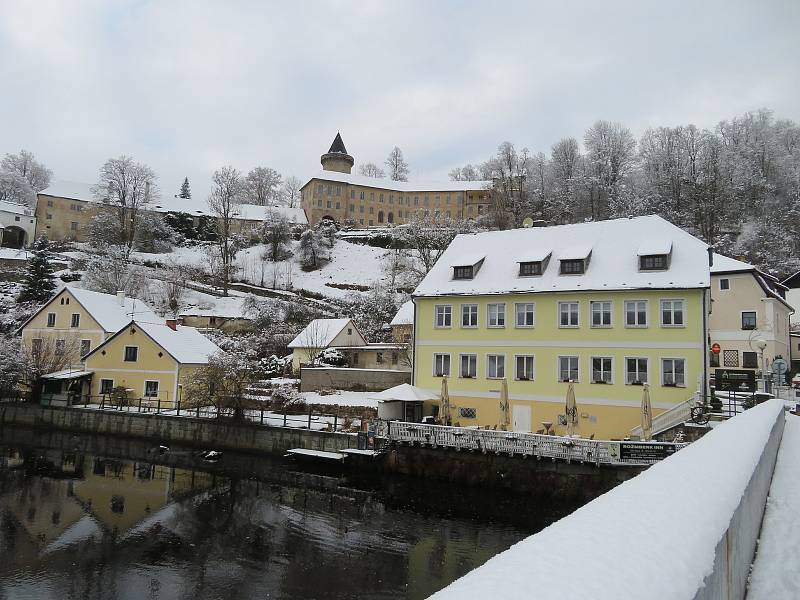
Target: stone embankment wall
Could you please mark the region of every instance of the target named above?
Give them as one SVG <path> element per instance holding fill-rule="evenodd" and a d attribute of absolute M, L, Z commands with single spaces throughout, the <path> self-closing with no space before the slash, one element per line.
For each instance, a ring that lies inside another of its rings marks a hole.
<path fill-rule="evenodd" d="M 411 383 L 411 371 L 346 368 L 334 368 L 316 367 L 312 368 L 302 367 L 301 372 L 301 391 L 315 391 L 326 388 L 347 390 L 382 391 L 403 383 Z"/>

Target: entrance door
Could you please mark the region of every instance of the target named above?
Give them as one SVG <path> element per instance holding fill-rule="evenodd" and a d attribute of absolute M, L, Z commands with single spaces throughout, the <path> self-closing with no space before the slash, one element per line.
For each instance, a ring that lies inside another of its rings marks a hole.
<path fill-rule="evenodd" d="M 513 430 L 517 432 L 531 432 L 531 407 L 528 405 L 521 405 L 515 404 L 512 406 L 513 414 Z"/>

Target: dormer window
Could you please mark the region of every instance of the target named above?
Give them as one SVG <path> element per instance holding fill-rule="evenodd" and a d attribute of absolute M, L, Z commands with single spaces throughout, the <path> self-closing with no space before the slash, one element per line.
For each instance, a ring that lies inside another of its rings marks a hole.
<path fill-rule="evenodd" d="M 543 270 L 541 261 L 534 262 L 520 262 L 519 273 L 520 276 L 538 276 L 542 274 Z"/>
<path fill-rule="evenodd" d="M 485 256 L 483 254 L 478 256 L 472 256 L 462 257 L 463 261 L 452 266 L 453 270 L 453 280 L 471 280 L 476 276 L 484 260 Z"/>
<path fill-rule="evenodd" d="M 653 255 L 640 256 L 640 262 L 639 267 L 641 271 L 647 271 L 666 270 L 668 267 L 668 256 L 665 254 L 657 254 Z"/>
<path fill-rule="evenodd" d="M 455 266 L 454 269 L 454 279 L 473 279 L 474 275 L 474 271 L 473 266 Z"/>
<path fill-rule="evenodd" d="M 560 262 L 560 274 L 564 274 L 568 275 L 575 274 L 583 274 L 585 271 L 585 259 L 570 259 L 566 260 L 562 259 Z"/>

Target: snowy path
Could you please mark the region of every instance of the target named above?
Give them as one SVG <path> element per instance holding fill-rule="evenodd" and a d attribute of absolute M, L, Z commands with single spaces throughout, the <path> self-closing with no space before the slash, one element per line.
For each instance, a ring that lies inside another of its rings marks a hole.
<path fill-rule="evenodd" d="M 779 451 L 771 485 L 758 548 L 752 572 L 750 586 L 747 596 L 747 600 L 767 600 L 800 598 L 800 571 L 796 562 L 800 541 L 800 480 L 797 462 L 800 455 L 800 417 L 788 415 Z"/>

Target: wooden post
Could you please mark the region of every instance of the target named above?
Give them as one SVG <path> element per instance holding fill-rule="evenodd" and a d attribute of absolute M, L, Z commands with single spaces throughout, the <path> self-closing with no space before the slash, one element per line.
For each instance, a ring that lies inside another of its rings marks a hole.
<path fill-rule="evenodd" d="M 100 408 L 104 410 L 105 396 L 104 394 L 101 398 L 101 404 Z"/>
<path fill-rule="evenodd" d="M 200 405 L 198 400 L 198 404 L 196 408 L 196 418 L 200 418 Z"/>
<path fill-rule="evenodd" d="M 141 413 L 142 407 L 142 399 L 140 396 L 138 404 L 138 412 Z"/>
<path fill-rule="evenodd" d="M 161 413 L 160 412 L 161 405 L 161 401 L 160 396 L 157 400 L 157 414 Z"/>
<path fill-rule="evenodd" d="M 176 410 L 177 416 L 180 416 L 180 401 L 178 398 L 176 405 L 177 409 Z"/>
<path fill-rule="evenodd" d="M 334 432 L 338 431 L 337 430 L 338 414 L 338 409 L 337 412 L 334 416 L 333 431 Z"/>
<path fill-rule="evenodd" d="M 286 407 L 284 407 L 283 416 L 283 426 L 286 427 L 287 425 L 287 420 Z"/>
<path fill-rule="evenodd" d="M 308 429 L 311 430 L 311 423 L 312 411 L 311 407 L 309 407 L 308 422 Z"/>
<path fill-rule="evenodd" d="M 263 407 L 261 407 L 260 412 L 260 424 L 263 425 L 264 423 L 264 411 Z"/>

